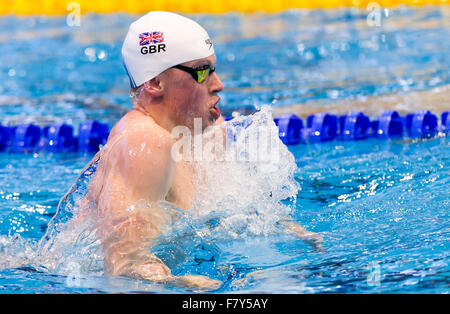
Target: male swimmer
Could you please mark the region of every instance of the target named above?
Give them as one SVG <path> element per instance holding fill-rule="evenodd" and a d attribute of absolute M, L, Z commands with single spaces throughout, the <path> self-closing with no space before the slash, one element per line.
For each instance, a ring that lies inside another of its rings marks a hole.
<path fill-rule="evenodd" d="M 194 275 L 174 276 L 166 265 L 151 252 L 152 242 L 160 236 L 171 221 L 161 202 L 168 202 L 182 210 L 189 210 L 194 193 L 193 170 L 188 161 L 173 161 L 171 150 L 175 140 L 170 133 L 175 126 L 186 126 L 192 131 L 194 127 L 194 118 L 200 118 L 203 129 L 223 121 L 218 105 L 220 98 L 217 94 L 225 88 L 214 70 L 217 62 L 213 44 L 206 31 L 195 21 L 170 12 L 151 12 L 131 24 L 122 48 L 123 62 L 130 79 L 133 108 L 112 129 L 105 147 L 93 158 L 99 163 L 82 206 L 96 214 L 99 235 L 105 256 L 105 269 L 107 273 L 187 287 L 203 289 L 217 289 L 221 283 L 208 277 Z M 313 246 L 320 246 L 321 237 L 291 222 L 283 221 L 284 225 Z"/>

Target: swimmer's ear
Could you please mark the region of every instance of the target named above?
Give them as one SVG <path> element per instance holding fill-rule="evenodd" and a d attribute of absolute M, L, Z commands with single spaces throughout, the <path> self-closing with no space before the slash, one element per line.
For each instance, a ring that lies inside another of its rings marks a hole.
<path fill-rule="evenodd" d="M 144 84 L 144 88 L 149 95 L 154 98 L 157 98 L 163 96 L 164 86 L 158 75 L 157 77 L 153 78 L 150 80 L 145 82 Z"/>

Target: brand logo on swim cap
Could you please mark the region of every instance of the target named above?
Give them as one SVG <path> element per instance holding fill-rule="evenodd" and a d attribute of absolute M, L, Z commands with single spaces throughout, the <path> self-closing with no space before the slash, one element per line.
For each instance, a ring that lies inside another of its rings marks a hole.
<path fill-rule="evenodd" d="M 205 42 L 208 46 L 209 44 L 209 49 L 211 49 L 213 44 L 211 40 L 209 38 L 205 40 Z"/>
<path fill-rule="evenodd" d="M 139 44 L 141 47 L 141 54 L 145 55 L 148 54 L 158 53 L 162 51 L 166 52 L 165 51 L 166 45 L 161 43 L 165 42 L 164 41 L 164 34 L 161 32 L 144 32 L 146 33 L 141 33 L 139 36 Z"/>

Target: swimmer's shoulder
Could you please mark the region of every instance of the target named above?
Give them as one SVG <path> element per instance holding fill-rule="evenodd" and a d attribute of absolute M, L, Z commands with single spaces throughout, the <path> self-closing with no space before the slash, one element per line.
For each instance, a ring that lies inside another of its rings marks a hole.
<path fill-rule="evenodd" d="M 150 161 L 146 159 L 157 160 L 170 157 L 172 147 L 175 141 L 169 132 L 155 123 L 152 118 L 139 113 L 131 111 L 124 116 L 112 129 L 106 145 L 106 151 L 109 153 L 120 154 L 123 158 L 145 162 Z"/>
<path fill-rule="evenodd" d="M 132 116 L 125 115 L 112 129 L 102 155 L 102 172 L 105 176 L 101 190 L 104 195 L 119 195 L 121 200 L 117 199 L 117 204 L 134 204 L 138 199 L 155 200 L 164 200 L 171 186 L 175 170 L 175 163 L 171 157 L 171 136 L 152 121 L 138 115 Z"/>

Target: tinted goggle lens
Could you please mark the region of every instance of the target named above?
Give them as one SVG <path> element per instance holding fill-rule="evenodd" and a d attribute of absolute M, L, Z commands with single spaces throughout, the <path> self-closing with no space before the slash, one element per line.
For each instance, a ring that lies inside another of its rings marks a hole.
<path fill-rule="evenodd" d="M 209 68 L 196 70 L 197 76 L 197 82 L 200 83 L 204 82 L 207 78 L 209 75 L 211 71 L 212 70 L 208 67 Z"/>

